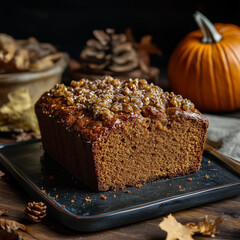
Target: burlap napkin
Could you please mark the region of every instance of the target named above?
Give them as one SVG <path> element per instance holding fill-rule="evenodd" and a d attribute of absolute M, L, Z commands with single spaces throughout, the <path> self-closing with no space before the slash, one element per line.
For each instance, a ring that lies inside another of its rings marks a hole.
<path fill-rule="evenodd" d="M 207 138 L 213 141 L 221 141 L 222 143 L 221 147 L 218 150 L 218 151 L 239 161 L 240 161 L 240 119 L 238 119 L 213 115 L 205 114 L 209 121 L 209 129 L 207 134 Z"/>

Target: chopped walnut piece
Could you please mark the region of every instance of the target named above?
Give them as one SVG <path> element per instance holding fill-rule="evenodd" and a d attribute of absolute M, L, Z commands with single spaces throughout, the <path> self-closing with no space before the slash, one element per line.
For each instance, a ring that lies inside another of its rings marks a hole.
<path fill-rule="evenodd" d="M 156 115 L 161 114 L 164 109 L 168 107 L 178 107 L 186 111 L 194 109 L 194 105 L 191 101 L 173 93 L 164 92 L 160 87 L 153 84 L 148 84 L 146 80 L 137 78 L 124 81 L 107 76 L 103 79 L 98 79 L 94 81 L 91 81 L 87 79 L 82 79 L 79 81 L 71 81 L 70 87 L 67 87 L 63 84 L 58 84 L 50 90 L 49 95 L 53 97 L 61 98 L 62 104 L 61 108 L 64 112 L 71 108 L 85 109 L 92 113 L 93 119 L 109 120 L 118 115 L 125 114 L 130 114 L 134 112 L 138 112 L 145 116 L 148 114 Z"/>

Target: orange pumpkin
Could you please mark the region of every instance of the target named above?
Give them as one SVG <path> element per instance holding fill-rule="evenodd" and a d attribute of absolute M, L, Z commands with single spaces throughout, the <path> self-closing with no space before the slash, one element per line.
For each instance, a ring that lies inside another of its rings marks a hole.
<path fill-rule="evenodd" d="M 168 67 L 168 78 L 170 82 L 171 88 L 175 93 L 178 93 L 191 100 L 195 103 L 196 107 L 204 111 L 230 111 L 240 109 L 240 29 L 238 26 L 231 24 L 212 24 L 205 16 L 198 12 L 197 11 L 194 15 L 196 21 L 200 28 L 199 30 L 190 33 L 182 40 L 173 53 L 170 59 Z"/>

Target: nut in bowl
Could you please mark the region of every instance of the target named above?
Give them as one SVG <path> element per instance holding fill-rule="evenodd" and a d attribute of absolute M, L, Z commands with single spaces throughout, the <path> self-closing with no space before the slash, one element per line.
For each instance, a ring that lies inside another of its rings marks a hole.
<path fill-rule="evenodd" d="M 24 87 L 29 89 L 32 100 L 34 103 L 41 95 L 41 94 L 53 86 L 57 83 L 61 82 L 62 74 L 67 66 L 69 58 L 68 54 L 57 51 L 55 47 L 50 44 L 44 43 L 40 43 L 34 38 L 30 38 L 27 40 L 16 40 L 5 34 L 0 34 L 0 106 L 8 101 L 7 96 L 8 93 L 14 91 L 19 88 Z"/>

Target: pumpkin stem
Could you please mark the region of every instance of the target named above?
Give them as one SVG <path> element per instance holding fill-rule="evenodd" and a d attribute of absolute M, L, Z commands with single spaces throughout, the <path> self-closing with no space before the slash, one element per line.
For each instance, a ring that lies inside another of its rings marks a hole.
<path fill-rule="evenodd" d="M 198 11 L 196 11 L 194 15 L 193 15 L 196 22 L 201 30 L 202 30 L 203 34 L 202 42 L 205 43 L 210 43 L 219 42 L 222 38 L 222 37 L 217 31 L 213 24 L 210 22 L 208 18 L 207 18 L 202 14 Z"/>

